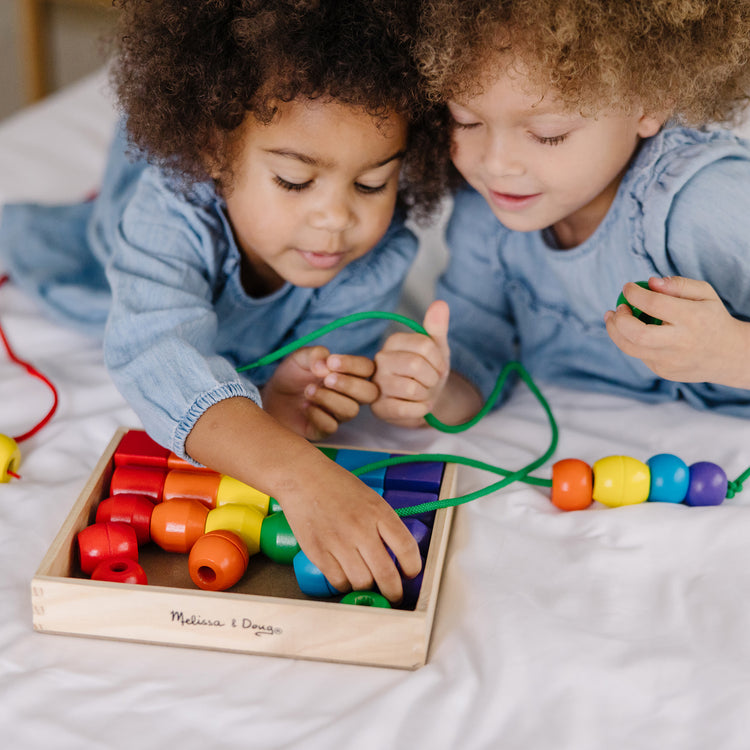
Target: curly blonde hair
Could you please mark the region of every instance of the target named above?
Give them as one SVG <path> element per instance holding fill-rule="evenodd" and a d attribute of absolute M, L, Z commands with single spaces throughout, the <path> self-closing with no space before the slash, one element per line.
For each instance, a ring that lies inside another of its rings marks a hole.
<path fill-rule="evenodd" d="M 534 86 L 553 89 L 565 105 L 578 111 L 592 113 L 605 108 L 626 108 L 637 101 L 647 113 L 665 112 L 679 123 L 697 126 L 715 122 L 737 123 L 750 98 L 750 0 L 426 0 L 424 8 L 417 53 L 432 96 L 439 101 L 478 92 L 494 61 L 502 66 L 508 60 L 520 61 Z"/>

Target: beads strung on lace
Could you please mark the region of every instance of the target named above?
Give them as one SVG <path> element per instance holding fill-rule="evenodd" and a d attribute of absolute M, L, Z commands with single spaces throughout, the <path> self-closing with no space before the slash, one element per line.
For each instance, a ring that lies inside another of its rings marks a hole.
<path fill-rule="evenodd" d="M 711 506 L 721 504 L 728 493 L 729 485 L 726 473 L 716 464 L 704 461 L 687 466 L 678 456 L 664 453 L 653 456 L 645 463 L 629 456 L 608 456 L 595 462 L 593 468 L 579 459 L 564 459 L 553 464 L 551 502 L 562 510 L 579 510 L 587 508 L 594 501 L 613 507 L 638 504 L 646 501 L 680 503 L 692 506 Z"/>

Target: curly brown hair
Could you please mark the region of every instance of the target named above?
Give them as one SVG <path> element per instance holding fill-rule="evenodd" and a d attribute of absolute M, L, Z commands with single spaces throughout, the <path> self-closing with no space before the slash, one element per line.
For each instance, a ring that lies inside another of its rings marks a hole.
<path fill-rule="evenodd" d="M 680 123 L 697 126 L 715 122 L 736 123 L 750 96 L 750 0 L 426 0 L 417 55 L 432 96 L 439 101 L 478 91 L 480 75 L 487 72 L 488 60 L 520 60 L 535 87 L 551 87 L 568 107 L 588 114 L 604 108 L 625 108 L 638 101 L 647 113 L 665 113 Z"/>
<path fill-rule="evenodd" d="M 126 117 L 130 142 L 150 160 L 180 178 L 186 187 L 213 174 L 221 191 L 232 190 L 233 134 L 249 114 L 266 123 L 273 119 L 275 102 L 306 98 L 330 97 L 343 104 L 362 108 L 377 120 L 394 112 L 404 117 L 409 126 L 399 203 L 418 217 L 428 215 L 443 194 L 442 152 L 448 151 L 444 112 L 428 102 L 412 50 L 419 14 L 419 2 L 383 0 L 114 0 L 120 11 L 112 78 L 118 101 Z"/>

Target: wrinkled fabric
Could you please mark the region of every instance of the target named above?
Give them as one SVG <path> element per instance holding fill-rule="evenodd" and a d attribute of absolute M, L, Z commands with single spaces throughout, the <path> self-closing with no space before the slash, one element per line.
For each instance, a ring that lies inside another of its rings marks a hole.
<path fill-rule="evenodd" d="M 266 297 L 254 298 L 245 293 L 240 278 L 240 251 L 235 243 L 223 201 L 208 182 L 195 185 L 186 193 L 159 169 L 128 157 L 122 127 L 114 140 L 99 196 L 93 201 L 66 206 L 5 205 L 0 228 L 0 256 L 12 279 L 39 302 L 48 314 L 94 336 L 102 336 L 107 367 L 114 381 L 154 439 L 184 457 L 184 443 L 195 422 L 213 404 L 236 395 L 261 403 L 258 387 L 268 380 L 275 365 L 253 370 L 250 377 L 235 370 L 343 315 L 366 310 L 391 310 L 397 305 L 402 285 L 417 250 L 416 238 L 397 217 L 375 249 L 352 263 L 322 288 L 302 288 L 288 284 Z M 388 322 L 375 320 L 348 325 L 318 340 L 333 351 L 373 356 Z"/>
<path fill-rule="evenodd" d="M 681 383 L 661 379 L 640 361 L 621 352 L 608 336 L 602 316 L 615 305 L 624 283 L 659 276 L 679 275 L 710 282 L 734 317 L 750 321 L 750 202 L 750 143 L 725 132 L 671 128 L 644 142 L 624 177 L 608 213 L 593 235 L 575 249 L 559 250 L 550 231 L 514 232 L 501 225 L 479 193 L 467 188 L 457 195 L 446 233 L 451 260 L 438 285 L 437 296 L 451 304 L 451 366 L 473 382 L 487 397 L 501 368 L 510 359 L 520 359 L 534 377 L 572 388 L 615 393 L 651 402 L 684 399 L 697 408 L 710 408 L 734 415 L 750 416 L 750 392 L 708 383 Z"/>

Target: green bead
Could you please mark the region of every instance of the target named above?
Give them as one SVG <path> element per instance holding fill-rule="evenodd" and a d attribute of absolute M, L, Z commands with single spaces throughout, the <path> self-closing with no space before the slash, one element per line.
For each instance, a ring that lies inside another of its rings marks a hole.
<path fill-rule="evenodd" d="M 634 316 L 642 322 L 648 324 L 661 325 L 662 321 L 647 314 L 629 303 L 622 292 L 618 296 L 616 307 L 622 304 L 627 305 L 631 310 Z M 649 288 L 647 281 L 639 281 L 635 283 L 645 289 Z"/>
<path fill-rule="evenodd" d="M 300 547 L 283 513 L 277 512 L 266 517 L 261 525 L 260 538 L 260 548 L 262 553 L 275 562 L 291 565 L 296 554 L 300 551 Z"/>
<path fill-rule="evenodd" d="M 387 599 L 378 593 L 369 591 L 352 591 L 347 594 L 341 599 L 341 603 L 345 604 L 374 607 L 383 608 L 392 608 Z"/>

